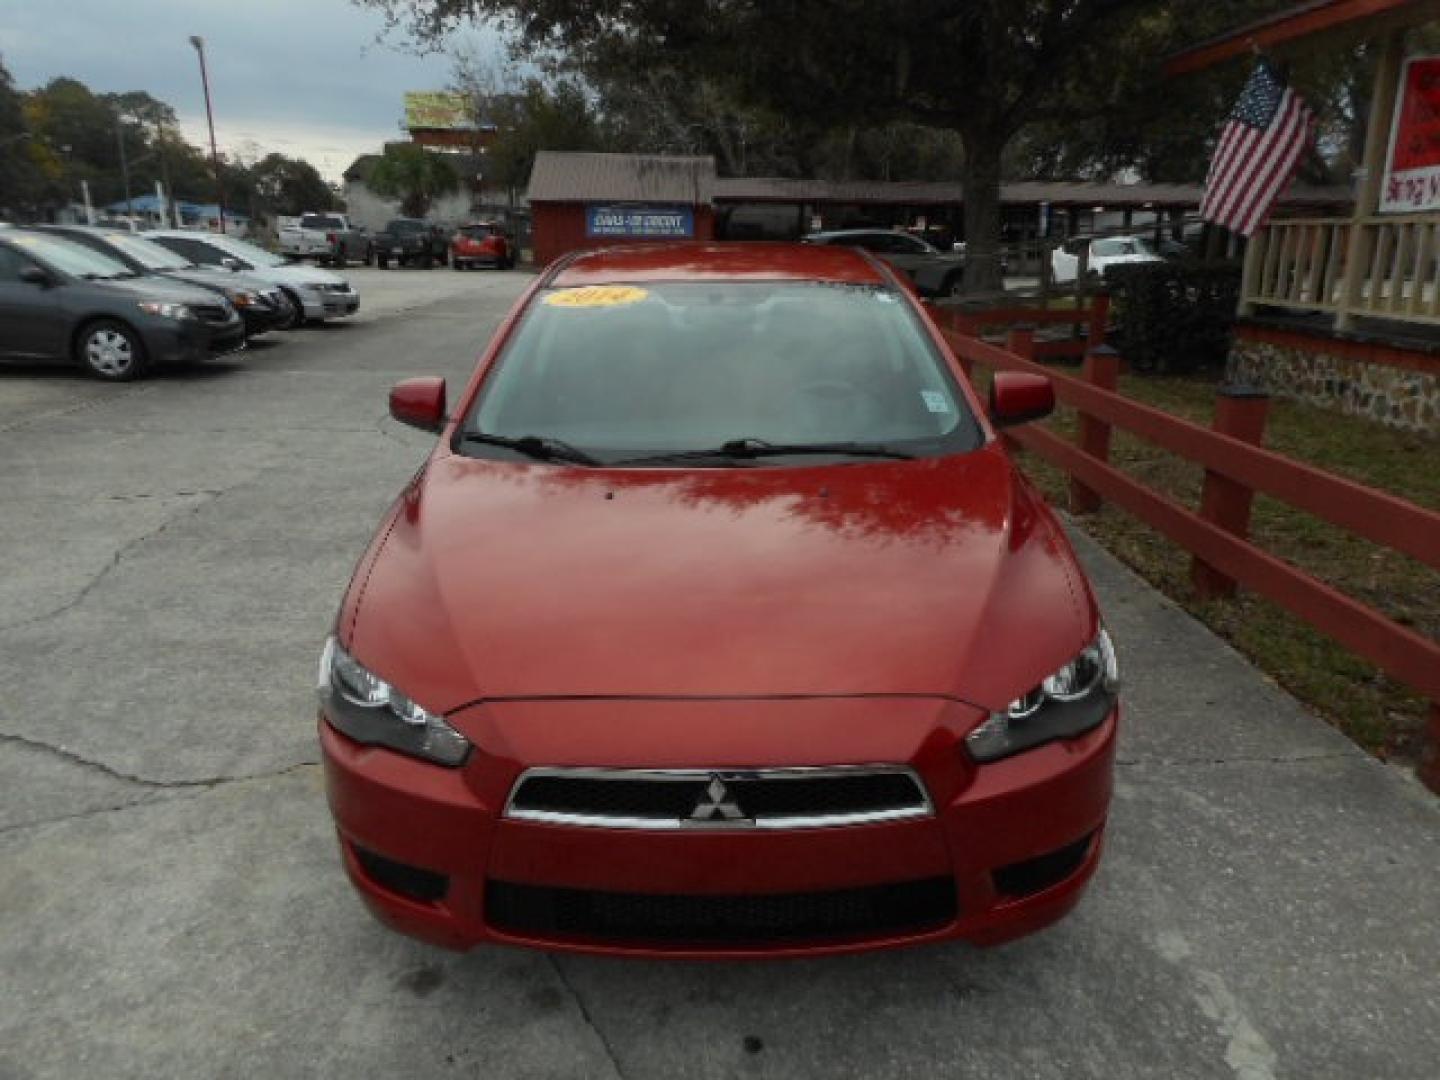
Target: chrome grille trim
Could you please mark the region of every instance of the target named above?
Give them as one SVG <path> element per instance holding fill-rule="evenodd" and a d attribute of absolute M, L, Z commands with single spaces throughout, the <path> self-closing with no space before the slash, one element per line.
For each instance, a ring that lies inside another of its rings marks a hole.
<path fill-rule="evenodd" d="M 503 814 L 505 819 L 555 825 L 616 829 L 681 831 L 790 830 L 856 826 L 934 817 L 934 807 L 926 786 L 912 767 L 898 765 L 870 764 L 849 766 L 790 767 L 757 769 L 636 769 L 593 767 L 538 767 L 525 770 L 511 787 Z M 900 776 L 909 780 L 916 798 L 914 804 L 854 812 L 760 816 L 734 820 L 697 821 L 682 817 L 656 816 L 628 816 L 546 810 L 516 805 L 526 781 L 539 778 L 668 783 L 681 782 L 693 784 L 716 776 L 727 782 L 753 780 L 793 782 L 815 779 L 868 775 Z"/>

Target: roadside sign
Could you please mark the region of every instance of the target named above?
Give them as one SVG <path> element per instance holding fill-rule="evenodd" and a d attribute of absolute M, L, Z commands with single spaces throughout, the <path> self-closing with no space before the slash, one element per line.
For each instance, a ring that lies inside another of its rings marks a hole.
<path fill-rule="evenodd" d="M 693 208 L 685 206 L 627 206 L 587 205 L 586 210 L 586 234 L 588 238 L 622 237 L 627 238 L 692 238 L 694 234 Z"/>

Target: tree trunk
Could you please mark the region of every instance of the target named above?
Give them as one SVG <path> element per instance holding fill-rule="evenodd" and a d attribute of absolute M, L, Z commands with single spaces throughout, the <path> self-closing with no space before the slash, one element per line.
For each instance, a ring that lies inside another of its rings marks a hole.
<path fill-rule="evenodd" d="M 964 292 L 968 295 L 999 291 L 1003 286 L 1000 264 L 1000 166 L 1005 140 L 972 137 L 964 137 L 964 158 L 962 173 L 964 209 L 965 249 Z"/>

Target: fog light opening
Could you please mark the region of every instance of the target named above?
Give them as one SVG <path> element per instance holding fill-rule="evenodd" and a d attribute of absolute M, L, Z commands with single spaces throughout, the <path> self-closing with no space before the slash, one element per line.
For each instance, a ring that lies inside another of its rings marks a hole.
<path fill-rule="evenodd" d="M 381 887 L 402 897 L 424 903 L 435 903 L 442 899 L 448 891 L 448 877 L 439 873 L 408 865 L 385 857 L 352 843 L 351 848 L 365 876 Z"/>

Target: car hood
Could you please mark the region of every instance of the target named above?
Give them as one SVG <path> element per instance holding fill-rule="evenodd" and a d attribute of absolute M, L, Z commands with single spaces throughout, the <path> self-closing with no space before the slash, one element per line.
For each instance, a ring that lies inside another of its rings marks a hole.
<path fill-rule="evenodd" d="M 1127 255 L 1107 256 L 1098 256 L 1094 258 L 1095 263 L 1108 266 L 1115 265 L 1145 263 L 1156 263 L 1164 261 L 1163 257 L 1151 254 L 1131 254 Z"/>
<path fill-rule="evenodd" d="M 137 300 L 191 304 L 215 304 L 216 298 L 212 291 L 161 275 L 144 275 L 133 278 L 88 282 L 134 295 Z"/>
<path fill-rule="evenodd" d="M 295 263 L 276 267 L 257 268 L 255 273 L 275 282 L 297 286 L 327 284 L 332 285 L 343 284 L 345 279 L 334 273 L 301 263 Z"/>
<path fill-rule="evenodd" d="M 182 269 L 168 270 L 163 272 L 163 277 L 209 290 L 224 290 L 247 289 L 259 292 L 263 292 L 274 286 L 262 279 L 246 273 L 237 273 L 226 270 L 203 267 L 189 267 Z"/>
<path fill-rule="evenodd" d="M 552 697 L 747 697 L 837 695 L 940 695 L 1000 708 L 1072 657 L 1096 633 L 1098 614 L 1065 537 L 1002 452 L 993 446 L 950 458 L 821 467 L 700 470 L 597 470 L 481 460 L 441 452 L 405 491 L 356 575 L 339 620 L 342 638 L 359 660 L 430 708 L 447 712 L 481 699 Z"/>

